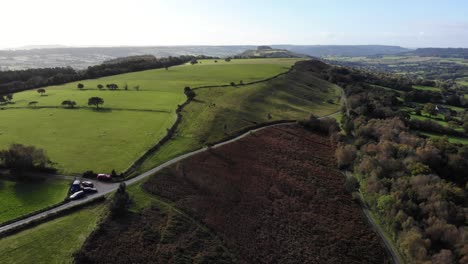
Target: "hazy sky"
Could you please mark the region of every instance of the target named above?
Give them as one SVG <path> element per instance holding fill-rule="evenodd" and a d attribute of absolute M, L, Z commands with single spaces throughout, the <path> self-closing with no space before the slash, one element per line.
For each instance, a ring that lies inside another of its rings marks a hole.
<path fill-rule="evenodd" d="M 3 12 L 0 18 L 0 48 L 18 47 L 28 45 L 46 45 L 55 44 L 75 46 L 164 45 L 191 45 L 206 44 L 211 45 L 258 44 L 378 44 L 399 45 L 407 47 L 468 47 L 468 1 L 462 0 L 433 1 L 429 0 L 382 1 L 374 0 L 282 0 L 237 0 L 233 1 L 215 0 L 9 0 L 2 0 L 0 6 Z"/>

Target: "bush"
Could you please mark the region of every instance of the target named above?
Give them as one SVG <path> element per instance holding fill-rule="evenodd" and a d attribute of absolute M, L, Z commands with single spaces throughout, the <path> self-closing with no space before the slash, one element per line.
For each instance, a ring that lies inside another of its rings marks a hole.
<path fill-rule="evenodd" d="M 327 117 L 326 118 L 318 119 L 315 115 L 311 115 L 308 120 L 302 120 L 298 121 L 298 124 L 304 128 L 312 131 L 316 131 L 321 133 L 330 134 L 335 132 L 340 131 L 339 125 L 338 124 L 335 119 Z"/>
<path fill-rule="evenodd" d="M 351 145 L 343 145 L 345 146 L 340 146 L 336 149 L 335 154 L 336 160 L 337 158 L 338 166 L 341 168 L 346 168 L 352 165 L 356 157 L 357 150 L 355 146 Z"/>
<path fill-rule="evenodd" d="M 130 204 L 130 198 L 127 192 L 126 191 L 126 183 L 122 182 L 114 195 L 112 200 L 110 204 L 110 209 L 112 216 L 118 216 L 126 213 L 128 208 Z"/>
<path fill-rule="evenodd" d="M 188 86 L 184 88 L 184 93 L 190 101 L 191 100 L 196 96 L 196 95 L 194 91 L 189 87 Z"/>
<path fill-rule="evenodd" d="M 0 158 L 3 162 L 4 166 L 11 169 L 13 173 L 17 173 L 27 171 L 42 169 L 46 168 L 48 164 L 52 164 L 52 163 L 47 156 L 44 150 L 33 146 L 27 146 L 20 144 L 13 144 L 6 150 L 0 151 Z"/>
<path fill-rule="evenodd" d="M 353 176 L 347 176 L 345 182 L 344 186 L 347 192 L 352 193 L 358 190 L 360 185 L 359 184 L 358 180 Z"/>
<path fill-rule="evenodd" d="M 92 171 L 93 170 L 90 170 L 86 171 L 81 175 L 85 178 L 87 178 L 92 179 L 97 177 L 97 174 Z"/>

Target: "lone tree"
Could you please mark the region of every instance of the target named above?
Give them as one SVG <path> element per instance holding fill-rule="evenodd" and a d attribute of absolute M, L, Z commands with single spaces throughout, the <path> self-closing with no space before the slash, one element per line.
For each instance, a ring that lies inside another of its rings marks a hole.
<path fill-rule="evenodd" d="M 123 182 L 121 182 L 110 204 L 110 209 L 112 216 L 118 216 L 124 214 L 127 210 L 128 207 L 130 203 L 130 198 L 127 192 L 126 191 L 126 184 Z"/>
<path fill-rule="evenodd" d="M 105 87 L 101 84 L 98 84 L 97 87 L 100 91 L 101 90 Z"/>
<path fill-rule="evenodd" d="M 13 94 L 7 94 L 5 97 L 8 102 L 11 102 L 13 99 Z"/>
<path fill-rule="evenodd" d="M 85 86 L 81 83 L 78 83 L 77 88 L 79 89 L 83 89 L 84 87 Z"/>
<path fill-rule="evenodd" d="M 38 89 L 37 88 L 37 92 L 42 96 L 46 93 L 46 90 L 42 88 Z"/>
<path fill-rule="evenodd" d="M 51 164 L 51 163 L 44 150 L 33 146 L 27 146 L 20 144 L 13 144 L 6 150 L 0 151 L 0 158 L 3 162 L 3 163 L 7 168 L 11 169 L 13 173 L 28 171 L 40 168 L 46 168 L 47 164 Z"/>
<path fill-rule="evenodd" d="M 190 62 L 191 65 L 197 64 L 198 63 L 197 59 L 193 58 Z"/>
<path fill-rule="evenodd" d="M 128 84 L 126 82 L 124 85 L 124 90 L 128 90 Z"/>
<path fill-rule="evenodd" d="M 71 100 L 66 100 L 62 102 L 62 106 L 64 106 L 70 108 L 74 108 L 74 107 L 76 104 L 76 102 Z"/>
<path fill-rule="evenodd" d="M 32 101 L 28 103 L 28 106 L 32 107 L 36 107 L 38 102 L 36 101 Z"/>
<path fill-rule="evenodd" d="M 232 60 L 230 59 L 232 58 L 229 57 L 225 58 L 226 63 L 227 62 L 230 62 Z"/>
<path fill-rule="evenodd" d="M 99 105 L 100 105 L 104 104 L 104 100 L 102 98 L 98 97 L 92 97 L 88 99 L 88 105 L 91 106 L 91 105 L 96 106 L 96 109 L 99 109 Z"/>
<path fill-rule="evenodd" d="M 189 87 L 188 86 L 184 88 L 184 93 L 187 97 L 189 100 L 193 99 L 196 95 L 194 91 Z"/>
<path fill-rule="evenodd" d="M 437 110 L 435 105 L 431 103 L 428 103 L 424 105 L 424 107 L 423 111 L 427 113 L 428 114 L 430 115 L 428 116 L 433 116 L 437 115 Z"/>

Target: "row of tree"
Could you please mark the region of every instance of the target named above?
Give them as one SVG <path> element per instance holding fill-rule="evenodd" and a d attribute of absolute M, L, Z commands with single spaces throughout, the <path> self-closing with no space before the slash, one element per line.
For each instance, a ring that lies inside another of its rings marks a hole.
<path fill-rule="evenodd" d="M 199 59 L 212 58 L 204 56 L 184 56 L 163 58 L 156 58 L 152 56 L 133 57 L 129 59 L 122 58 L 116 61 L 104 63 L 100 65 L 88 67 L 86 70 L 76 71 L 70 67 L 60 68 L 33 69 L 13 71 L 0 71 L 0 94 L 4 95 L 15 92 L 35 88 L 62 84 L 81 80 L 90 79 L 136 71 L 161 68 L 168 68 L 177 65 L 183 64 L 190 61 L 194 58 Z"/>
<path fill-rule="evenodd" d="M 118 85 L 114 83 L 109 83 L 111 84 L 106 84 L 105 86 L 108 90 L 115 90 L 119 89 L 119 87 Z M 81 83 L 78 83 L 77 86 L 78 89 L 83 90 L 85 87 L 85 85 Z M 128 84 L 126 82 L 123 86 L 124 91 L 125 90 L 128 90 L 129 88 Z M 137 86 L 133 86 L 133 89 L 137 91 L 141 90 L 139 85 L 135 85 Z M 102 84 L 98 84 L 97 87 L 99 90 L 103 90 L 104 88 L 104 87 Z"/>
<path fill-rule="evenodd" d="M 103 99 L 100 97 L 92 97 L 88 99 L 88 105 L 91 106 L 95 106 L 98 110 L 100 105 L 104 104 L 104 99 Z M 66 100 L 62 101 L 61 105 L 67 108 L 73 108 L 77 105 L 76 101 L 70 100 Z M 28 106 L 32 107 L 36 107 L 39 102 L 37 101 L 30 101 L 28 104 Z"/>

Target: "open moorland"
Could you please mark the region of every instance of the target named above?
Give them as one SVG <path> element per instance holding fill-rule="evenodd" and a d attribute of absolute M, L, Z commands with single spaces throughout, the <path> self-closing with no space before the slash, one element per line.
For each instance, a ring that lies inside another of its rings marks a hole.
<path fill-rule="evenodd" d="M 86 243 L 78 260 L 85 260 L 89 263 L 103 262 L 124 263 L 127 257 L 151 256 L 154 261 L 163 260 L 168 249 L 172 249 L 187 262 L 201 263 L 199 255 L 205 260 L 244 263 L 386 263 L 386 254 L 376 235 L 367 224 L 358 205 L 343 188 L 344 176 L 335 168 L 334 149 L 327 137 L 315 134 L 298 127 L 273 127 L 258 132 L 236 142 L 209 151 L 183 161 L 164 171 L 155 175 L 142 185 L 142 189 L 134 189 L 129 192 L 139 200 L 142 195 L 165 198 L 169 202 L 154 202 L 151 209 L 142 210 L 136 216 L 132 210 L 124 221 L 108 218 Z M 170 207 L 174 211 L 187 213 L 213 233 L 202 235 L 194 233 L 193 229 L 182 216 L 174 224 L 170 213 L 161 213 L 160 208 Z M 215 239 L 216 235 L 221 242 L 213 258 L 208 258 Z M 204 253 L 196 255 L 201 249 Z M 155 244 L 148 245 L 150 240 Z M 181 236 L 187 238 L 181 241 Z M 139 254 L 128 253 L 135 251 Z"/>
<path fill-rule="evenodd" d="M 109 172 L 113 169 L 121 173 L 135 160 L 164 136 L 167 128 L 171 127 L 176 118 L 175 109 L 186 100 L 183 90 L 185 86 L 193 87 L 211 85 L 224 85 L 233 82 L 238 83 L 242 81 L 246 83 L 267 78 L 288 70 L 297 59 L 272 59 L 268 60 L 233 60 L 229 62 L 200 61 L 195 66 L 190 64 L 161 69 L 130 73 L 79 82 L 84 86 L 79 90 L 78 82 L 45 88 L 45 93 L 40 94 L 35 89 L 14 94 L 12 102 L 3 106 L 0 112 L 0 148 L 5 148 L 14 142 L 43 148 L 52 161 L 56 163 L 55 167 L 62 173 L 81 173 L 87 170 Z M 89 97 L 100 97 L 105 101 L 97 110 L 95 106 L 88 106 Z M 60 105 L 66 100 L 76 101 L 76 106 L 72 108 Z M 106 84 L 116 84 L 119 88 L 115 90 L 107 90 Z M 105 87 L 98 90 L 100 84 Z"/>

